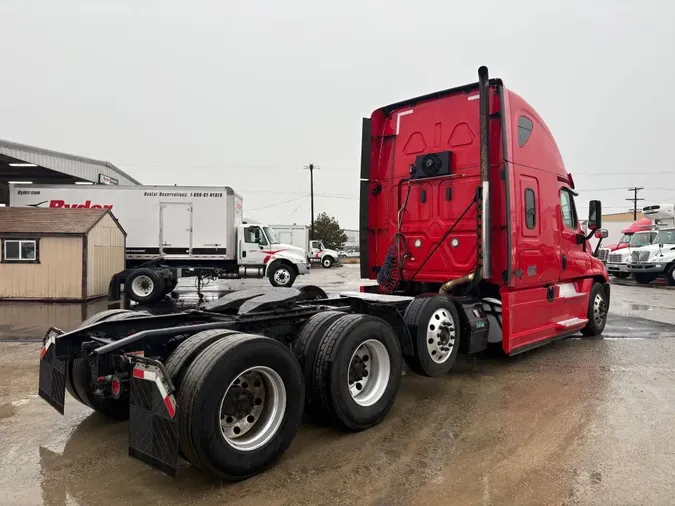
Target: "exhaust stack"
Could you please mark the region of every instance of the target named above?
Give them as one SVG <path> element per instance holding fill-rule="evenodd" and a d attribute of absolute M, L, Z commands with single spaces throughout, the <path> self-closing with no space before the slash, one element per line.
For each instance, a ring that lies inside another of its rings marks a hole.
<path fill-rule="evenodd" d="M 491 277 L 490 260 L 490 206 L 489 183 L 488 179 L 490 164 L 489 121 L 489 75 L 487 66 L 482 66 L 478 69 L 480 131 L 480 163 L 481 187 L 478 202 L 479 219 L 478 230 L 479 237 L 478 246 L 477 273 L 483 280 Z"/>

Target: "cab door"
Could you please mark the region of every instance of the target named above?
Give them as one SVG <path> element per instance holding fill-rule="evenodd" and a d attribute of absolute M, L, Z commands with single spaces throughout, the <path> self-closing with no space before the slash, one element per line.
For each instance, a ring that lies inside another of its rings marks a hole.
<path fill-rule="evenodd" d="M 574 195 L 572 191 L 565 187 L 561 187 L 559 192 L 560 204 L 558 216 L 558 220 L 561 239 L 560 242 L 560 273 L 559 278 L 561 283 L 574 281 L 579 279 L 586 275 L 590 268 L 591 264 L 590 252 L 587 251 L 585 238 L 580 226 L 577 215 L 574 200 Z"/>
<path fill-rule="evenodd" d="M 239 243 L 239 263 L 246 265 L 264 265 L 266 259 L 269 255 L 269 244 L 261 227 L 254 225 L 242 225 L 240 228 L 241 231 Z"/>

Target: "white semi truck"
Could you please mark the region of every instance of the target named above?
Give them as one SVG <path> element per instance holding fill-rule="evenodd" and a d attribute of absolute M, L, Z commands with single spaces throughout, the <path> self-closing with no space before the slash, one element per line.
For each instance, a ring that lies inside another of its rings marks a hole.
<path fill-rule="evenodd" d="M 305 250 L 310 262 L 319 263 L 325 268 L 329 268 L 339 261 L 340 257 L 339 252 L 325 247 L 322 240 L 310 240 L 310 230 L 308 226 L 304 225 L 270 225 L 271 228 L 276 231 L 278 236 L 281 240 Z"/>
<path fill-rule="evenodd" d="M 200 275 L 207 272 L 212 277 L 231 279 L 268 277 L 273 286 L 290 287 L 298 275 L 309 274 L 309 263 L 303 249 L 281 242 L 271 228 L 263 224 L 247 224 L 243 219 L 243 199 L 228 187 L 74 185 L 12 185 L 10 193 L 10 205 L 46 208 L 106 208 L 111 210 L 126 232 L 126 269 L 111 281 L 111 298 L 118 296 L 122 284 L 129 298 L 139 303 L 152 303 L 175 289 L 178 277 Z"/>
<path fill-rule="evenodd" d="M 651 282 L 663 274 L 667 282 L 670 286 L 675 286 L 675 206 L 671 204 L 645 206 L 642 211 L 644 216 L 653 220 L 657 231 L 656 235 L 651 244 L 631 251 L 631 255 L 627 260 L 627 267 L 638 283 L 646 284 Z"/>

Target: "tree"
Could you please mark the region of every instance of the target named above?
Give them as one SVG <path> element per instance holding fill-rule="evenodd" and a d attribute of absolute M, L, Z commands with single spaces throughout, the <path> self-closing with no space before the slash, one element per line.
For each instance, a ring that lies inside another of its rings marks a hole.
<path fill-rule="evenodd" d="M 316 218 L 314 222 L 314 236 L 312 239 L 322 240 L 325 247 L 329 249 L 340 250 L 343 248 L 348 238 L 343 229 L 341 229 L 339 224 L 336 219 L 327 215 L 327 213 L 321 213 Z"/>

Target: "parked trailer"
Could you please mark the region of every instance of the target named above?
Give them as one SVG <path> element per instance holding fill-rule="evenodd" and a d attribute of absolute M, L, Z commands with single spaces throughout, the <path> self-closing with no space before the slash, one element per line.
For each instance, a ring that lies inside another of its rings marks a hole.
<path fill-rule="evenodd" d="M 330 268 L 334 265 L 340 262 L 340 254 L 335 250 L 325 248 L 322 240 L 310 240 L 310 227 L 303 225 L 270 225 L 270 227 L 276 231 L 281 241 L 283 241 L 303 249 L 307 252 L 309 262 L 319 263 L 325 268 Z"/>
<path fill-rule="evenodd" d="M 454 367 L 458 353 L 475 354 L 495 342 L 508 356 L 577 332 L 596 337 L 604 328 L 611 294 L 604 265 L 590 253 L 589 236 L 581 233 L 574 206 L 573 183 L 543 122 L 521 98 L 505 89 L 500 80 L 488 81 L 486 68 L 479 69 L 479 82 L 379 109 L 364 122 L 361 227 L 364 277 L 378 277 L 379 293 L 350 293 L 330 298 L 317 287 L 236 291 L 195 310 L 157 316 L 118 309 L 97 314 L 70 333 L 49 329 L 41 352 L 39 395 L 63 414 L 66 390 L 79 401 L 108 416 L 129 420 L 129 454 L 171 475 L 176 473 L 179 457 L 220 478 L 237 481 L 259 473 L 276 462 L 292 442 L 305 410 L 345 431 L 363 431 L 379 423 L 391 409 L 399 389 L 403 359 L 415 373 L 431 377 L 444 376 Z M 588 228 L 602 237 L 600 202 L 591 200 Z M 453 152 L 420 152 L 446 131 Z M 397 210 L 389 206 L 398 189 L 400 198 Z M 561 205 L 538 205 L 560 199 Z"/>
<path fill-rule="evenodd" d="M 243 220 L 243 199 L 228 187 L 72 185 L 11 185 L 10 205 L 55 208 L 109 208 L 127 232 L 126 269 L 112 278 L 108 297 L 115 301 L 123 285 L 128 297 L 136 302 L 150 304 L 176 288 L 178 278 L 197 274 L 208 277 L 232 279 L 268 277 L 273 286 L 291 287 L 298 275 L 309 274 L 309 263 L 302 249 L 279 241 L 271 228 L 263 224 L 246 224 Z"/>

